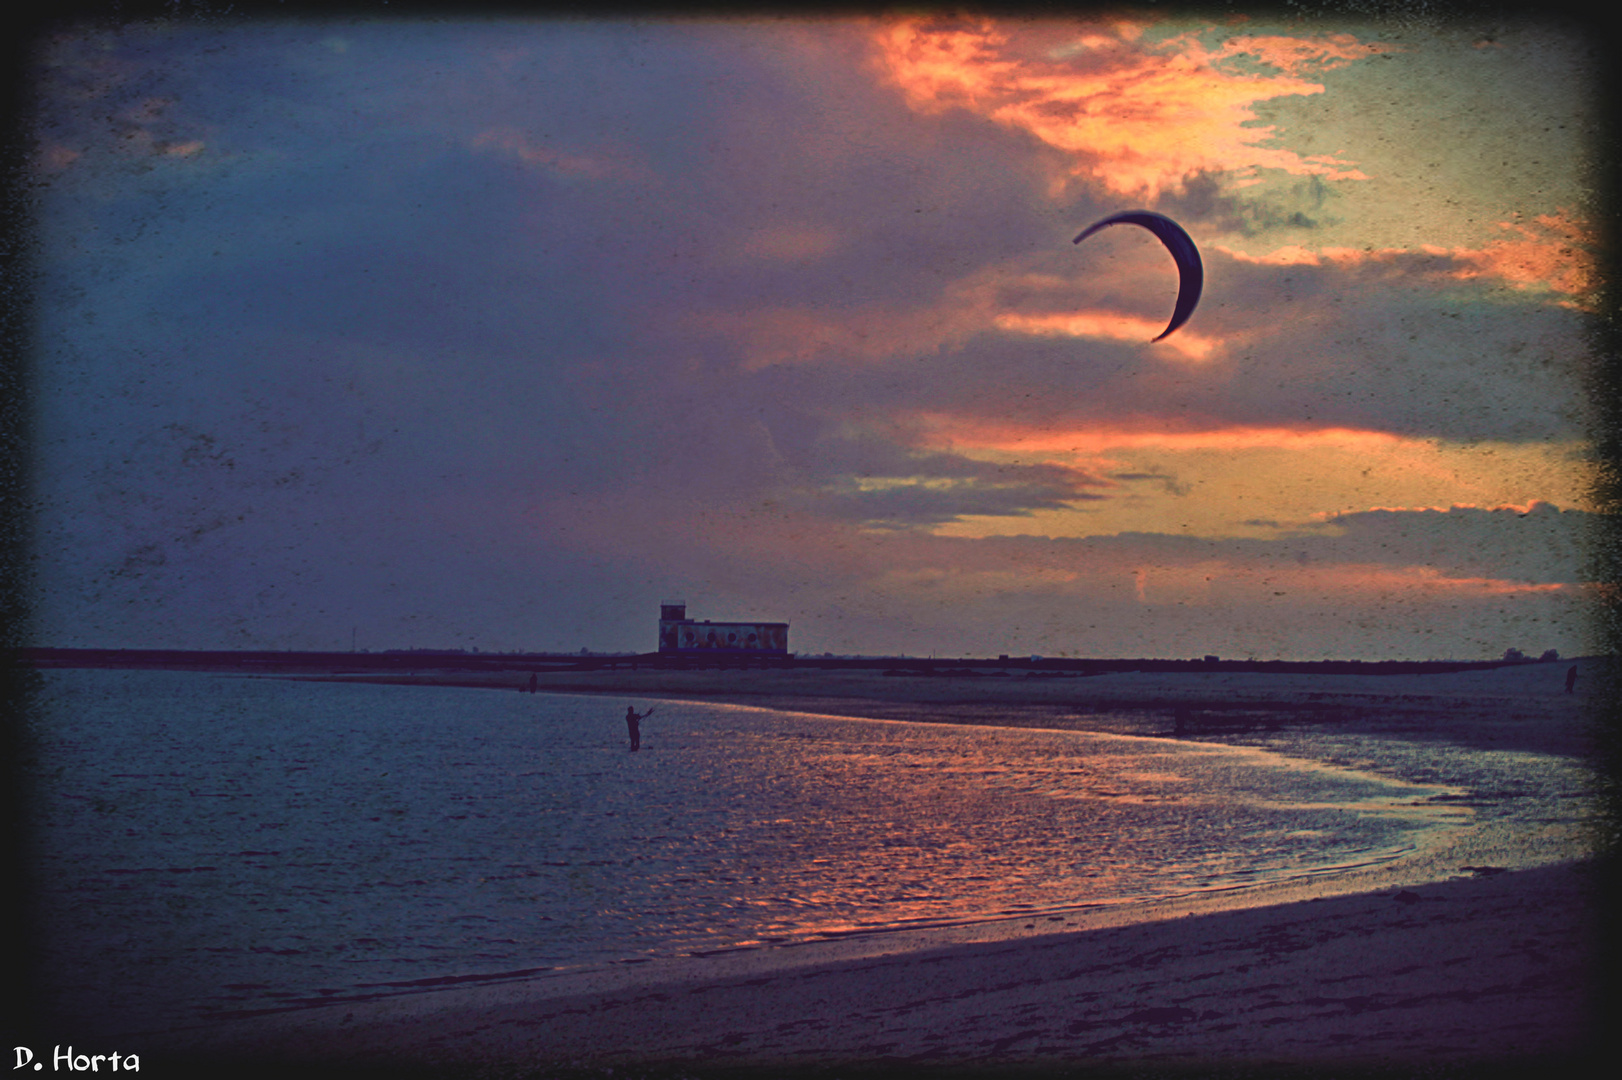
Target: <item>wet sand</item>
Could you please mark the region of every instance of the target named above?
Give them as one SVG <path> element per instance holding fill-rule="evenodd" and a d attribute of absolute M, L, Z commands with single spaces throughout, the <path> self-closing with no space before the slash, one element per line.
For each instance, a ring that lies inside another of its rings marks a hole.
<path fill-rule="evenodd" d="M 457 1076 L 477 1067 L 494 1075 L 708 1075 L 740 1069 L 749 1076 L 844 1068 L 1112 1069 L 1198 1075 L 1272 1066 L 1309 1075 L 1360 1068 L 1571 1071 L 1594 1043 L 1600 932 L 1592 785 L 1575 759 L 1565 780 L 1535 791 L 1520 782 L 1525 753 L 1581 758 L 1593 749 L 1598 671 L 1586 664 L 1576 694 L 1564 694 L 1564 665 L 1428 676 L 1109 675 L 1082 679 L 965 681 L 844 672 L 597 672 L 541 676 L 542 689 L 639 701 L 683 698 L 848 715 L 1079 728 L 1169 736 L 1182 709 L 1183 738 L 1237 742 L 1402 777 L 1463 785 L 1476 816 L 1441 846 L 1392 863 L 1295 882 L 1088 912 L 1032 924 L 1019 919 L 579 971 L 257 1018 L 166 1037 L 205 1056 L 429 1067 Z M 466 677 L 422 674 L 413 681 L 466 684 Z M 516 676 L 481 683 L 512 690 Z"/>
<path fill-rule="evenodd" d="M 277 1018 L 232 1033 L 235 1052 L 253 1059 L 431 1067 L 451 1076 L 494 1065 L 496 1073 L 624 1075 L 712 1075 L 736 1069 L 761 1076 L 838 1066 L 1054 1068 L 1116 1067 L 1128 1073 L 1278 1067 L 1308 1076 L 1346 1068 L 1572 1068 L 1590 1047 L 1594 1000 L 1587 966 L 1592 875 L 1585 864 L 1471 875 L 1443 883 L 1206 914 L 1160 909 L 1151 921 L 994 941 L 947 943 L 844 959 L 819 957 L 838 948 L 812 947 L 794 963 L 744 954 L 689 961 L 661 972 L 599 974 L 595 981 L 562 979 L 412 999 Z"/>

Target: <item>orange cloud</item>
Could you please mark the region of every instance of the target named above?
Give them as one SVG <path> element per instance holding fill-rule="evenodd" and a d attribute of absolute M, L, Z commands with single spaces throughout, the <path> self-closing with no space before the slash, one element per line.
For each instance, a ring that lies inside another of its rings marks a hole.
<path fill-rule="evenodd" d="M 1265 567 L 1226 560 L 1202 560 L 1183 564 L 1141 564 L 1131 569 L 1134 597 L 1139 604 L 1193 607 L 1231 604 L 1237 602 L 1287 604 L 1333 601 L 1339 603 L 1364 604 L 1379 603 L 1391 597 L 1438 599 L 1494 597 L 1529 594 L 1579 594 L 1583 587 L 1572 583 L 1539 583 L 1483 576 L 1456 576 L 1425 565 L 1336 564 L 1317 562 L 1303 568 L 1273 564 Z"/>
<path fill-rule="evenodd" d="M 1518 289 L 1543 289 L 1578 298 L 1571 306 L 1590 307 L 1597 280 L 1593 253 L 1584 245 L 1590 240 L 1587 224 L 1561 210 L 1553 214 L 1537 216 L 1534 226 L 1506 222 L 1499 225 L 1520 234 L 1520 238 L 1497 241 L 1481 249 L 1454 252 L 1452 257 L 1464 264 L 1453 275 L 1464 279 L 1485 275 L 1497 276 Z"/>
<path fill-rule="evenodd" d="M 1231 38 L 1213 55 L 1223 58 L 1250 56 L 1261 62 L 1293 74 L 1303 70 L 1313 69 L 1321 71 L 1337 68 L 1378 53 L 1391 51 L 1390 47 L 1363 43 L 1350 34 L 1341 33 L 1315 38 L 1297 38 L 1273 35 L 1259 37 L 1243 36 Z"/>
<path fill-rule="evenodd" d="M 1359 592 L 1377 594 L 1386 593 L 1441 592 L 1477 595 L 1576 592 L 1579 586 L 1568 583 L 1538 583 L 1480 576 L 1451 576 L 1429 566 L 1364 566 L 1353 564 L 1338 566 L 1319 566 L 1296 575 L 1303 590 Z"/>
<path fill-rule="evenodd" d="M 1314 251 L 1298 245 L 1287 245 L 1265 254 L 1252 254 L 1220 245 L 1212 245 L 1213 249 L 1221 252 L 1236 261 L 1258 265 L 1286 266 L 1291 265 L 1320 265 L 1326 261 L 1347 261 L 1373 254 L 1346 248 L 1325 248 Z M 1381 249 L 1393 252 L 1397 249 Z"/>
<path fill-rule="evenodd" d="M 1590 507 L 1591 470 L 1575 457 L 1573 444 L 1460 444 L 1351 427 L 1295 428 L 1256 425 L 1168 431 L 1155 417 L 1124 418 L 1096 425 L 1012 423 L 969 416 L 914 413 L 894 420 L 885 433 L 915 450 L 948 453 L 991 464 L 1060 466 L 1087 471 L 1113 482 L 1106 498 L 1066 509 L 1040 508 L 1018 520 L 971 514 L 933 528 L 937 535 L 970 538 L 1022 534 L 1061 537 L 1107 536 L 1128 533 L 1173 533 L 1187 536 L 1272 538 L 1298 528 L 1329 535 L 1346 526 L 1342 516 L 1388 508 L 1451 510 L 1527 507 L 1541 501 L 1578 510 Z"/>
<path fill-rule="evenodd" d="M 1170 451 L 1274 448 L 1301 450 L 1322 446 L 1368 451 L 1399 446 L 1410 439 L 1382 431 L 1340 428 L 1237 427 L 1177 432 L 1166 430 L 1159 419 L 1141 428 L 1125 427 L 1058 430 L 929 413 L 912 417 L 919 443 L 926 446 L 964 448 L 1033 453 L 1099 453 L 1106 450 L 1144 447 Z"/>
<path fill-rule="evenodd" d="M 1448 248 L 1426 245 L 1416 250 L 1396 248 L 1367 249 L 1328 247 L 1315 251 L 1299 246 L 1286 246 L 1266 254 L 1254 255 L 1216 245 L 1215 249 L 1240 262 L 1273 266 L 1340 264 L 1384 265 L 1463 280 L 1494 276 L 1515 289 L 1563 294 L 1555 303 L 1587 310 L 1592 307 L 1597 277 L 1589 224 L 1563 210 L 1536 217 L 1531 225 L 1503 222 L 1500 227 L 1519 234 L 1518 238 L 1495 241 L 1480 248 Z"/>
<path fill-rule="evenodd" d="M 1304 155 L 1270 144 L 1277 134 L 1272 126 L 1256 124 L 1256 104 L 1284 96 L 1322 93 L 1324 86 L 1296 76 L 1310 66 L 1322 70 L 1383 50 L 1343 34 L 1317 38 L 1235 37 L 1210 50 L 1191 33 L 1156 43 L 1143 40 L 1144 26 L 1126 21 L 1081 31 L 1055 22 L 1001 26 L 990 21 L 905 19 L 883 24 L 872 33 L 879 64 L 916 112 L 934 113 L 961 108 L 1032 135 L 1071 157 L 1070 174 L 1091 177 L 1118 193 L 1151 198 L 1198 172 L 1219 171 L 1251 175 L 1261 167 L 1334 179 L 1367 179 L 1351 164 L 1331 155 Z M 1277 70 L 1274 74 L 1225 70 L 1222 62 L 1247 55 Z"/>
<path fill-rule="evenodd" d="M 1165 321 L 1134 317 L 1105 312 L 1089 311 L 1035 315 L 1007 313 L 996 316 L 994 322 L 998 328 L 1033 335 L 1101 338 L 1148 344 L 1165 329 Z M 1218 344 L 1216 339 L 1179 330 L 1176 334 L 1154 344 L 1158 347 L 1191 360 L 1205 360 L 1214 352 Z"/>

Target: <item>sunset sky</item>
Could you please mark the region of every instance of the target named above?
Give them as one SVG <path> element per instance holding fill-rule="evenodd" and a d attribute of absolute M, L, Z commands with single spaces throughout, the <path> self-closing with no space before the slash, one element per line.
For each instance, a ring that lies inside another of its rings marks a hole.
<path fill-rule="evenodd" d="M 787 620 L 796 653 L 1417 659 L 1592 650 L 1584 544 L 1594 518 L 1585 324 L 1595 310 L 1594 45 L 1557 24 L 1173 18 L 1125 8 L 1088 22 L 926 16 L 739 21 L 258 21 L 59 28 L 37 47 L 34 575 L 39 645 L 105 647 L 349 649 L 652 650 L 660 600 L 684 600 L 693 618 Z M 1148 231 L 1123 225 L 1071 243 L 1097 217 L 1141 207 L 1178 219 L 1203 252 L 1206 293 L 1189 324 L 1158 344 L 1178 287 L 1172 258 Z"/>

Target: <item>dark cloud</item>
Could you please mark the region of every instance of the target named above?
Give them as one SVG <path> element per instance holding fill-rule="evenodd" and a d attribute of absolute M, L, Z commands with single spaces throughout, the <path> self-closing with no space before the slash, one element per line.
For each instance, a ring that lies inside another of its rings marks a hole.
<path fill-rule="evenodd" d="M 1187 496 L 1193 488 L 1173 474 L 1161 473 L 1123 472 L 1109 474 L 1109 480 L 1122 482 L 1155 481 L 1160 488 L 1170 494 L 1178 496 Z"/>
<path fill-rule="evenodd" d="M 1456 576 L 1481 575 L 1528 583 L 1573 583 L 1597 580 L 1593 557 L 1594 545 L 1616 526 L 1604 515 L 1536 503 L 1526 509 L 1504 508 L 1489 509 L 1456 507 L 1446 510 L 1373 510 L 1330 517 L 1328 524 L 1345 529 L 1345 535 L 1313 547 L 1316 558 L 1396 563 L 1431 566 Z"/>
<path fill-rule="evenodd" d="M 947 470 L 936 471 L 941 457 L 919 459 L 915 472 L 904 481 L 867 491 L 847 480 L 820 490 L 813 505 L 818 512 L 839 519 L 848 519 L 871 525 L 900 528 L 941 524 L 974 515 L 1023 517 L 1042 509 L 1060 509 L 1104 496 L 1085 490 L 1086 478 L 1053 466 L 986 467 L 956 459 Z M 943 471 L 951 478 L 938 479 Z"/>
<path fill-rule="evenodd" d="M 1190 175 L 1180 188 L 1167 192 L 1162 201 L 1163 213 L 1216 234 L 1227 233 L 1251 237 L 1266 236 L 1279 245 L 1309 243 L 1314 231 L 1340 222 L 1331 211 L 1337 193 L 1333 186 L 1317 175 L 1270 184 L 1261 190 L 1247 189 L 1243 195 L 1234 194 L 1224 186 L 1224 174 L 1204 172 Z"/>
<path fill-rule="evenodd" d="M 1527 509 L 1454 507 L 1446 510 L 1373 510 L 1327 518 L 1325 529 L 1305 529 L 1273 539 L 1221 539 L 1136 533 L 1051 543 L 1073 549 L 1079 559 L 1115 552 L 1172 565 L 1189 565 L 1212 560 L 1253 567 L 1301 565 L 1327 569 L 1339 565 L 1426 568 L 1447 579 L 1484 579 L 1533 585 L 1556 584 L 1575 585 L 1596 580 L 1592 549 L 1611 525 L 1603 515 L 1537 503 Z"/>
<path fill-rule="evenodd" d="M 1578 584 L 1594 580 L 1589 552 L 1612 524 L 1602 515 L 1537 503 L 1526 509 L 1454 507 L 1446 510 L 1377 510 L 1333 516 L 1321 526 L 1272 538 L 1221 538 L 1145 533 L 1080 538 L 996 537 L 973 541 L 934 537 L 914 541 L 908 549 L 927 566 L 967 566 L 982 570 L 1028 568 L 1038 571 L 1097 566 L 1230 564 L 1238 569 L 1309 564 L 1326 570 L 1339 565 L 1406 567 L 1426 567 L 1447 578 L 1482 578 L 1528 584 Z"/>
<path fill-rule="evenodd" d="M 673 590 L 737 614 L 798 618 L 810 633 L 870 635 L 866 650 L 895 649 L 940 620 L 941 597 L 969 592 L 975 618 L 1063 636 L 1074 621 L 1139 626 L 1134 565 L 1381 563 L 1534 582 L 1566 581 L 1582 518 L 1546 514 L 1349 515 L 1324 534 L 1255 543 L 1166 537 L 946 540 L 926 528 L 970 515 L 1014 517 L 1111 498 L 1117 481 L 1180 482 L 1160 471 L 1096 476 L 1041 463 L 999 466 L 917 447 L 916 418 L 933 413 L 1022 426 L 1343 426 L 1459 440 L 1570 438 L 1582 428 L 1580 317 L 1453 273 L 1458 261 L 1424 253 L 1281 268 L 1207 251 L 1208 291 L 1190 331 L 1228 342 L 1201 364 L 1158 346 L 1015 333 L 993 317 L 1103 310 L 1163 318 L 1170 304 L 1157 262 L 1073 249 L 1069 237 L 1116 201 L 1078 185 L 1054 200 L 1055 150 L 959 109 L 923 117 L 876 79 L 859 26 L 559 23 L 530 27 L 322 23 L 68 34 L 49 50 L 41 79 L 43 158 L 36 362 L 41 626 L 57 644 L 345 646 L 351 627 L 378 646 L 636 647 L 650 606 Z M 1213 227 L 1289 241 L 1333 218 L 1333 188 L 1314 178 L 1244 201 L 1195 176 L 1164 208 Z M 1134 645 L 1138 653 L 1210 646 L 1208 627 Z"/>

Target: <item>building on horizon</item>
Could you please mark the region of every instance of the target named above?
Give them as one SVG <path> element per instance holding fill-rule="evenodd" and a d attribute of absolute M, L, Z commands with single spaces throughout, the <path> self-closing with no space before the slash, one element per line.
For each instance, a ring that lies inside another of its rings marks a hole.
<path fill-rule="evenodd" d="M 731 655 L 757 655 L 788 656 L 788 624 L 784 622 L 726 622 L 696 621 L 686 617 L 686 603 L 661 603 L 657 649 L 660 654 Z"/>

